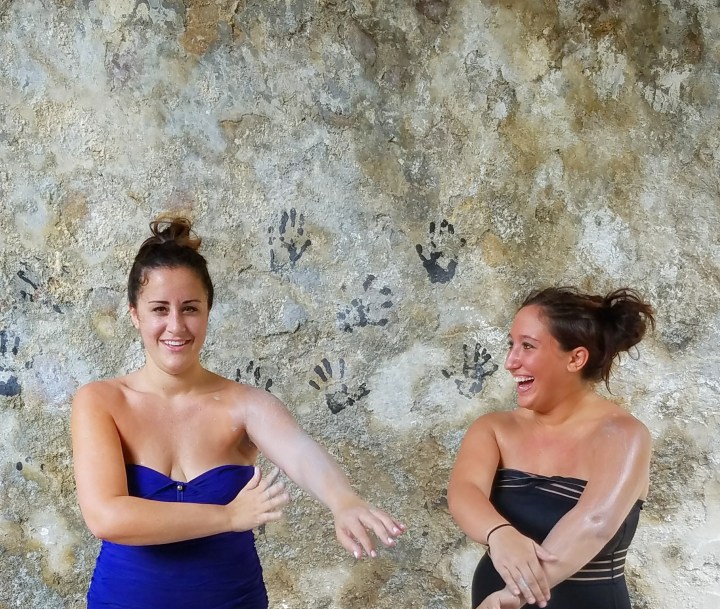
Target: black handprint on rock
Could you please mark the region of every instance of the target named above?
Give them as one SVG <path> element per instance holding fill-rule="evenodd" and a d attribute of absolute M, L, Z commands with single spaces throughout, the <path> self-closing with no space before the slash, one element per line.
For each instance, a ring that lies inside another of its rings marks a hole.
<path fill-rule="evenodd" d="M 23 282 L 22 286 L 19 290 L 21 296 L 23 300 L 28 300 L 33 303 L 35 293 L 39 286 L 29 278 L 27 273 L 23 270 L 19 270 L 16 274 L 19 279 Z"/>
<path fill-rule="evenodd" d="M 235 382 L 246 382 L 243 377 L 250 377 L 254 386 L 261 387 L 267 392 L 272 393 L 271 388 L 273 383 L 272 378 L 267 378 L 263 384 L 260 366 L 255 366 L 254 360 L 251 360 L 245 369 L 244 374 L 240 368 L 236 369 L 236 373 Z"/>
<path fill-rule="evenodd" d="M 463 349 L 464 361 L 462 370 L 463 378 L 455 378 L 455 383 L 459 393 L 465 397 L 471 398 L 478 394 L 482 389 L 486 378 L 490 376 L 498 369 L 498 365 L 490 362 L 492 356 L 477 342 L 471 355 L 467 344 L 463 344 Z M 443 368 L 442 373 L 445 378 L 450 378 L 455 374 Z"/>
<path fill-rule="evenodd" d="M 268 230 L 269 237 L 267 242 L 271 245 L 270 256 L 270 266 L 271 270 L 278 270 L 287 264 L 294 265 L 311 245 L 311 240 L 304 237 L 304 218 L 303 214 L 297 214 L 296 210 L 292 208 L 289 213 L 285 211 L 281 214 L 280 222 L 276 237 L 274 227 L 269 227 Z M 279 262 L 274 245 L 276 239 L 286 251 L 288 256 L 288 262 Z"/>
<path fill-rule="evenodd" d="M 14 357 L 18 354 L 20 339 L 16 336 L 8 350 L 8 336 L 6 330 L 0 331 L 0 395 L 10 397 L 18 395 L 22 392 L 15 372 Z"/>
<path fill-rule="evenodd" d="M 416 250 L 430 279 L 431 283 L 447 283 L 454 277 L 457 265 L 457 261 L 454 257 L 459 249 L 465 246 L 466 242 L 464 238 L 457 239 L 455 235 L 454 226 L 445 219 L 443 219 L 437 232 L 435 223 L 431 222 L 429 226 L 429 240 L 428 257 L 424 256 L 422 244 L 416 244 Z M 438 262 L 443 257 L 450 258 L 444 269 Z M 452 251 L 447 257 L 441 248 Z"/>
<path fill-rule="evenodd" d="M 22 262 L 23 269 L 18 270 L 15 275 L 14 281 L 17 287 L 17 290 L 22 300 L 33 303 L 38 303 L 49 306 L 57 313 L 64 313 L 57 304 L 52 301 L 48 293 L 47 289 L 43 289 L 41 280 L 37 278 L 36 274 L 27 263 Z M 66 274 L 67 268 L 62 266 L 62 272 Z M 49 281 L 51 282 L 55 279 L 50 276 Z"/>
<path fill-rule="evenodd" d="M 349 406 L 354 405 L 357 401 L 366 396 L 371 392 L 366 389 L 365 382 L 350 390 L 347 384 L 343 382 L 345 374 L 345 361 L 341 357 L 338 362 L 339 377 L 336 381 L 333 377 L 333 373 L 332 368 L 328 359 L 323 358 L 320 365 L 315 366 L 314 371 L 318 377 L 318 381 L 310 379 L 309 383 L 312 387 L 318 390 L 324 389 L 326 403 L 328 407 L 333 414 L 337 414 Z"/>
<path fill-rule="evenodd" d="M 384 311 L 394 307 L 391 299 L 392 291 L 389 287 L 385 286 L 378 290 L 372 288 L 372 284 L 376 278 L 373 274 L 369 274 L 363 284 L 366 295 L 365 299 L 356 297 L 337 314 L 338 325 L 344 332 L 352 332 L 355 327 L 378 326 L 384 327 L 389 321 L 384 315 Z"/>

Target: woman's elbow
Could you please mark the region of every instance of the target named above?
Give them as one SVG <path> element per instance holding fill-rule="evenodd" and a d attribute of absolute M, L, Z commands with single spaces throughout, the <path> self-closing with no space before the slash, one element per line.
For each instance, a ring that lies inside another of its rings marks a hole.
<path fill-rule="evenodd" d="M 86 509 L 81 511 L 85 522 L 90 532 L 95 538 L 105 541 L 116 541 L 118 537 L 117 519 L 110 514 L 108 509 Z"/>
<path fill-rule="evenodd" d="M 456 522 L 461 517 L 467 502 L 464 495 L 458 487 L 458 485 L 450 483 L 448 487 L 447 494 L 447 498 L 448 510 L 450 514 Z"/>
<path fill-rule="evenodd" d="M 591 536 L 605 543 L 611 540 L 617 532 L 620 525 L 614 517 L 610 514 L 602 511 L 598 511 L 588 515 L 586 519 L 586 530 Z"/>

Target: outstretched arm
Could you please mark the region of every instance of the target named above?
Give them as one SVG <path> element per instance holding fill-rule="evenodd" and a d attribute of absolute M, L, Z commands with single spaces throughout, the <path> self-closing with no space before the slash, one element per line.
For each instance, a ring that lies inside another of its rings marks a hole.
<path fill-rule="evenodd" d="M 245 427 L 250 438 L 265 456 L 283 470 L 293 481 L 328 507 L 334 515 L 337 538 L 342 546 L 358 559 L 364 552 L 369 556 L 376 556 L 375 547 L 368 531 L 373 531 L 376 537 L 386 546 L 394 546 L 396 537 L 405 530 L 405 526 L 385 512 L 368 504 L 353 490 L 346 475 L 332 456 L 303 431 L 282 403 L 269 393 L 253 389 L 254 395 L 245 402 Z"/>
<path fill-rule="evenodd" d="M 531 539 L 524 536 L 511 526 L 497 527 L 508 523 L 497 511 L 489 500 L 492 485 L 500 460 L 500 454 L 494 428 L 499 415 L 491 414 L 479 418 L 469 429 L 463 441 L 451 474 L 448 490 L 448 501 L 451 514 L 462 530 L 473 540 L 490 546 L 490 555 L 494 566 L 514 595 L 521 595 L 530 603 L 537 602 L 542 607 L 550 597 L 550 588 L 540 561 L 552 561 L 554 557 Z M 528 586 L 521 588 L 522 582 L 527 582 Z"/>
<path fill-rule="evenodd" d="M 262 480 L 258 471 L 233 501 L 226 506 L 205 504 L 160 502 L 129 496 L 121 440 L 113 418 L 105 406 L 110 401 L 121 398 L 114 389 L 102 383 L 94 383 L 80 389 L 73 400 L 72 421 L 73 458 L 78 499 L 86 524 L 96 537 L 117 543 L 132 545 L 152 545 L 186 540 L 229 531 L 244 531 L 281 517 L 281 508 L 289 501 L 282 485 L 275 481 L 276 474 Z"/>

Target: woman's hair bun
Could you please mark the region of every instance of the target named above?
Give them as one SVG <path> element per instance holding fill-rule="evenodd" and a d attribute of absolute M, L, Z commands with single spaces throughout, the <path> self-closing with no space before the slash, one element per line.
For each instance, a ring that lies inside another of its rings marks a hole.
<path fill-rule="evenodd" d="M 213 303 L 214 290 L 205 259 L 198 251 L 202 241 L 192 229 L 192 222 L 184 217 L 161 215 L 150 223 L 151 236 L 142 243 L 132 265 L 128 279 L 128 299 L 131 306 L 136 306 L 141 287 L 147 283 L 147 272 L 153 269 L 185 267 L 193 270 L 202 281 L 207 293 L 209 309 Z"/>
<path fill-rule="evenodd" d="M 605 295 L 588 294 L 570 286 L 546 288 L 532 293 L 525 300 L 522 306 L 536 305 L 540 307 L 552 334 L 563 350 L 568 351 L 581 346 L 587 348 L 590 357 L 582 370 L 582 376 L 587 379 L 602 380 L 608 385 L 612 366 L 618 355 L 629 350 L 641 341 L 649 325 L 654 328 L 655 322 L 654 309 L 636 290 L 626 287 L 615 290 Z"/>
<path fill-rule="evenodd" d="M 606 342 L 618 352 L 626 351 L 641 341 L 645 334 L 648 326 L 654 329 L 655 325 L 654 311 L 636 290 L 629 288 L 622 288 L 611 292 L 604 297 L 598 312 L 601 319 L 608 326 L 605 331 Z"/>
<path fill-rule="evenodd" d="M 165 215 L 161 215 L 150 223 L 150 229 L 153 236 L 147 239 L 143 245 L 148 244 L 161 244 L 172 242 L 180 246 L 187 247 L 197 251 L 201 244 L 202 240 L 196 235 L 192 229 L 192 224 L 190 220 L 184 217 L 176 217 Z"/>

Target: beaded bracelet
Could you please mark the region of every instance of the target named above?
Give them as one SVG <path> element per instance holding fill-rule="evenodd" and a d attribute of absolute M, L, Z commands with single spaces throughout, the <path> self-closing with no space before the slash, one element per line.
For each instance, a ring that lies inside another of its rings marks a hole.
<path fill-rule="evenodd" d="M 510 526 L 512 526 L 512 524 L 507 522 L 498 525 L 490 529 L 486 536 L 486 544 L 484 545 L 489 545 L 489 539 L 491 534 L 497 530 L 503 527 Z"/>

